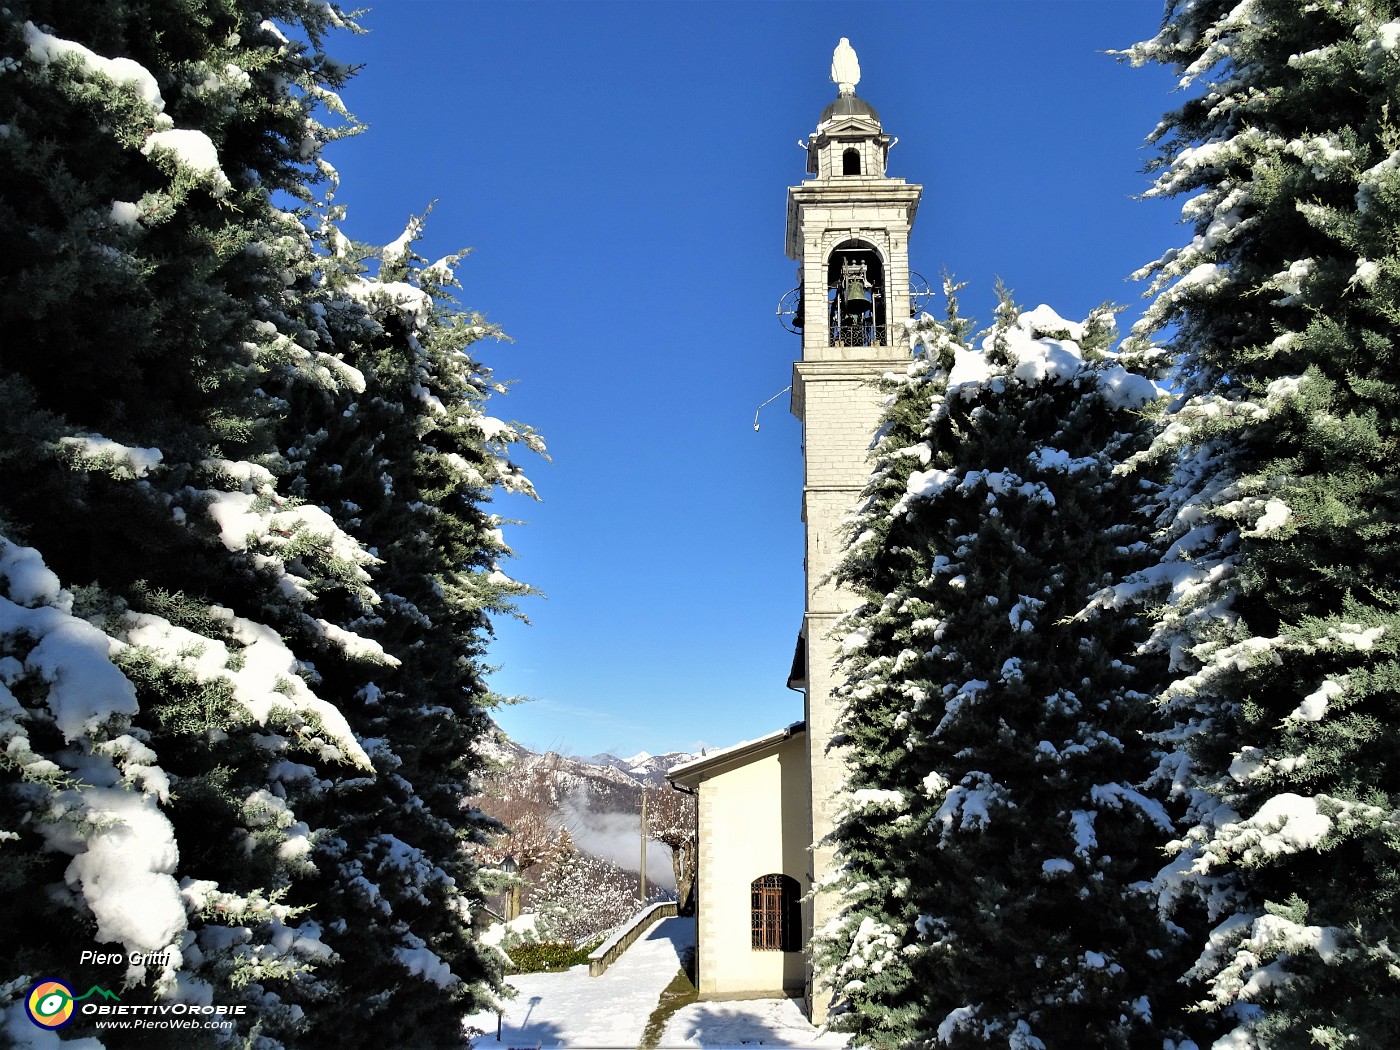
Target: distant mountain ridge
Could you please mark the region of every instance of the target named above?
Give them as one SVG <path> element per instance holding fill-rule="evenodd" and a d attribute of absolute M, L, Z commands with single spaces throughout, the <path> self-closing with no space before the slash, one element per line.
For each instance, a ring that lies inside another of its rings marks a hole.
<path fill-rule="evenodd" d="M 643 751 L 624 759 L 606 752 L 582 758 L 553 751 L 535 752 L 498 733 L 495 739 L 478 745 L 478 752 L 498 765 L 498 770 L 485 774 L 484 786 L 494 785 L 510 794 L 512 783 L 522 788 L 527 782 L 535 786 L 531 791 L 541 803 L 557 810 L 569 800 L 594 812 L 624 812 L 636 809 L 640 790 L 666 787 L 669 770 L 701 756 L 685 752 L 672 752 L 656 755 Z"/>
<path fill-rule="evenodd" d="M 671 769 L 699 757 L 695 754 L 684 752 L 671 752 L 656 756 L 644 751 L 628 758 L 620 758 L 606 752 L 577 760 L 586 765 L 612 768 L 649 787 L 663 786 Z"/>
<path fill-rule="evenodd" d="M 584 757 L 569 755 L 554 751 L 535 752 L 512 740 L 499 731 L 495 739 L 477 744 L 478 753 L 508 769 L 524 772 L 542 768 L 572 773 L 583 778 L 600 778 L 621 785 L 629 783 L 655 788 L 663 786 L 671 769 L 698 758 L 700 754 L 685 752 L 671 752 L 655 755 L 644 750 L 630 757 L 619 757 L 607 752 Z"/>

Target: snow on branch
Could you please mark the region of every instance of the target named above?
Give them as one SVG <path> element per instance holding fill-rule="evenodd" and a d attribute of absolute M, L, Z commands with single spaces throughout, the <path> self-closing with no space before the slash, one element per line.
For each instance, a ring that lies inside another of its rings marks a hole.
<path fill-rule="evenodd" d="M 43 65 L 69 63 L 86 74 L 104 77 L 117 86 L 131 89 L 157 113 L 163 112 L 165 105 L 155 78 L 143 65 L 129 58 L 107 58 L 96 53 L 84 45 L 42 32 L 30 22 L 24 24 L 24 37 L 30 59 Z"/>

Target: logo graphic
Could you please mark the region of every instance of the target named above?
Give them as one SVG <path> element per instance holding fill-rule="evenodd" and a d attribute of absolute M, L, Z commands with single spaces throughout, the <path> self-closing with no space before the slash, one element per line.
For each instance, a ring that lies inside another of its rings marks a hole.
<path fill-rule="evenodd" d="M 74 1004 L 97 994 L 106 999 L 119 1000 L 118 995 L 95 985 L 81 996 L 75 996 L 70 987 L 63 982 L 55 979 L 45 979 L 32 986 L 25 1001 L 27 1014 L 32 1022 L 42 1028 L 51 1030 L 63 1027 L 71 1021 L 75 1012 Z"/>

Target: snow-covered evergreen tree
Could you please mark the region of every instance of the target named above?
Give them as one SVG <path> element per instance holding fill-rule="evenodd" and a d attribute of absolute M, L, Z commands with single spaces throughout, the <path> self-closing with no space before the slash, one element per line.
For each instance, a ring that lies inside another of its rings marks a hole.
<path fill-rule="evenodd" d="M 1175 468 L 1163 528 L 1164 559 L 1135 583 L 1162 596 L 1154 643 L 1171 657 L 1175 680 L 1163 695 L 1173 723 L 1174 754 L 1164 771 L 1190 798 L 1190 820 L 1160 881 L 1164 906 L 1192 896 L 1208 901 L 1216 922 L 1192 973 L 1210 983 L 1203 1004 L 1233 1021 L 1228 1047 L 1390 1046 L 1400 1028 L 1400 910 L 1398 733 L 1400 526 L 1398 348 L 1400 344 L 1400 134 L 1392 108 L 1400 88 L 1400 8 L 1387 0 L 1195 0 L 1169 3 L 1160 34 L 1127 52 L 1133 61 L 1171 64 L 1194 94 L 1153 133 L 1162 153 L 1152 195 L 1182 195 L 1193 238 L 1147 267 L 1158 296 L 1141 324 L 1142 335 L 1165 331 L 1181 363 L 1181 396 L 1153 454 Z"/>
<path fill-rule="evenodd" d="M 1157 919 L 1145 889 L 1173 824 L 1165 806 L 1141 787 L 1156 765 L 1150 694 L 1160 682 L 1161 662 L 1133 656 L 1144 629 L 1131 614 L 1079 616 L 1094 592 L 1145 563 L 1150 483 L 1114 471 L 1147 441 L 1158 387 L 1107 350 L 1114 326 L 1107 308 L 1076 325 L 1043 306 L 1024 314 L 1004 300 L 995 326 L 975 345 L 953 302 L 947 322 L 923 318 L 915 327 L 916 360 L 894 384 L 865 505 L 839 578 L 866 599 L 846 621 L 843 740 L 849 747 L 850 773 L 835 837 L 842 868 L 829 892 L 839 893 L 842 909 L 817 942 L 838 1001 L 838 1025 L 872 1046 L 1153 1047 L 1179 1037 L 1172 937 Z"/>
<path fill-rule="evenodd" d="M 474 767 L 470 743 L 486 726 L 479 659 L 489 615 L 522 590 L 494 566 L 507 551 L 483 502 L 495 486 L 527 487 L 503 449 L 534 436 L 484 415 L 490 373 L 462 352 L 490 327 L 444 302 L 457 259 L 420 267 L 405 237 L 382 252 L 380 272 L 369 278 L 312 188 L 331 173 L 320 146 L 354 127 L 335 94 L 348 70 L 321 52 L 326 32 L 352 26 L 333 5 L 311 0 L 191 3 L 186 0 L 17 0 L 0 10 L 0 440 L 0 921 L 6 933 L 4 1003 L 24 996 L 30 979 L 57 974 L 75 985 L 122 985 L 122 1002 L 246 1004 L 238 1035 L 254 1045 L 461 1045 L 458 1018 L 495 990 L 499 966 L 469 943 L 470 913 L 480 896 L 461 844 L 477 832 L 458 802 Z M 80 949 L 152 953 L 165 961 L 117 968 L 78 964 Z M 17 1001 L 0 1022 L 30 1028 Z M 197 1046 L 201 1034 L 177 1031 L 170 1045 Z M 341 116 L 339 128 L 319 123 L 317 109 Z"/>
<path fill-rule="evenodd" d="M 337 207 L 326 208 L 318 234 L 328 253 L 315 257 L 316 277 L 307 294 L 318 340 L 336 352 L 328 367 L 343 380 L 317 387 L 291 378 L 281 436 L 294 495 L 337 510 L 349 531 L 377 556 L 369 571 L 380 600 L 368 606 L 344 588 L 317 603 L 335 628 L 365 638 L 366 651 L 346 660 L 327 644 L 315 663 L 323 681 L 343 698 L 349 723 L 371 747 L 377 777 L 341 776 L 326 789 L 318 804 L 338 832 L 317 845 L 320 876 L 307 891 L 338 915 L 338 925 L 324 936 L 342 960 L 335 972 L 339 1009 L 323 1018 L 318 1042 L 337 1047 L 382 1043 L 384 1022 L 411 1046 L 440 1043 L 445 1021 L 463 1012 L 464 978 L 484 978 L 494 966 L 468 940 L 475 867 L 463 846 L 480 837 L 488 822 L 469 819 L 463 804 L 481 764 L 471 745 L 491 731 L 481 658 L 492 614 L 510 612 L 510 598 L 529 590 L 505 576 L 496 561 L 508 555 L 497 519 L 484 506 L 493 490 L 533 491 L 507 453 L 516 442 L 544 452 L 535 434 L 484 414 L 488 396 L 505 391 L 469 353 L 472 343 L 501 333 L 477 314 L 460 312 L 449 299 L 459 255 L 428 264 L 411 250 L 423 224 L 415 218 L 397 242 L 373 254 L 346 241 L 336 228 Z M 442 991 L 439 996 L 420 986 L 420 1001 L 407 1009 L 404 993 L 384 994 L 402 981 L 405 966 Z M 379 274 L 367 279 L 360 261 L 367 254 L 379 256 Z"/>

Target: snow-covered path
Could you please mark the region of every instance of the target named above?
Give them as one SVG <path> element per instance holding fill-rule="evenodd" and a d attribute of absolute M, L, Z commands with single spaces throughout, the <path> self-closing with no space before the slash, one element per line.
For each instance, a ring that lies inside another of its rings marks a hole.
<path fill-rule="evenodd" d="M 493 1012 L 466 1017 L 465 1023 L 487 1033 L 473 1044 L 482 1050 L 498 1047 L 534 1047 L 591 1050 L 597 1048 L 635 1048 L 640 1045 L 648 1017 L 656 1007 L 661 993 L 681 968 L 681 956 L 694 942 L 694 918 L 667 918 L 656 924 L 599 977 L 590 977 L 587 966 L 577 966 L 563 973 L 515 975 L 508 980 L 519 992 L 509 1004 L 502 1023 L 500 1044 L 496 1040 L 496 1016 Z"/>
<path fill-rule="evenodd" d="M 464 1024 L 485 1032 L 472 1043 L 477 1050 L 536 1048 L 544 1050 L 631 1050 L 640 1046 L 646 1024 L 662 993 L 679 971 L 683 953 L 695 943 L 694 918 L 668 918 L 658 923 L 599 978 L 590 977 L 586 965 L 561 973 L 516 975 L 508 980 L 519 992 L 505 1012 L 499 1043 L 496 1037 L 496 1014 L 488 1013 L 467 1017 Z M 791 999 L 696 1003 L 679 1009 L 668 1021 L 659 1044 L 660 1048 L 763 1046 L 767 1047 L 844 1048 L 846 1037 L 818 1034 Z"/>
<path fill-rule="evenodd" d="M 696 1047 L 715 1048 L 779 1047 L 836 1050 L 848 1046 L 848 1036 L 818 1033 L 793 999 L 758 999 L 729 1001 L 699 1002 L 680 1008 L 667 1022 L 658 1045 L 665 1050 Z"/>

